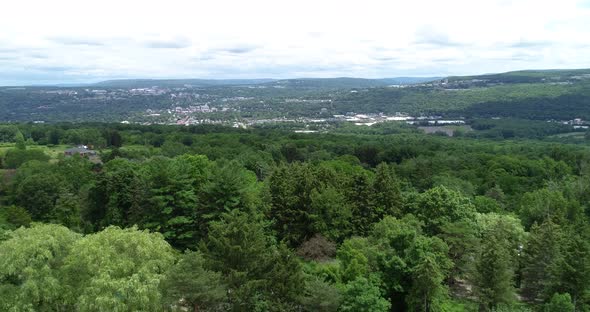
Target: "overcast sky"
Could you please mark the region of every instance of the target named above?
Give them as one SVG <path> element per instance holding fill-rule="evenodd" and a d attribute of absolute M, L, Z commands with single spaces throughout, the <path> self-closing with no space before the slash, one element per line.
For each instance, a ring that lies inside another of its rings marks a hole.
<path fill-rule="evenodd" d="M 281 1 L 250 0 L 232 1 L 220 0 L 198 1 L 62 0 L 4 0 L 0 5 L 0 85 L 87 82 L 116 78 L 281 78 L 304 77 L 358 77 L 439 76 L 498 72 L 521 69 L 590 68 L 590 0 L 496 0 L 476 1 L 472 0 L 352 1 L 311 0 Z"/>

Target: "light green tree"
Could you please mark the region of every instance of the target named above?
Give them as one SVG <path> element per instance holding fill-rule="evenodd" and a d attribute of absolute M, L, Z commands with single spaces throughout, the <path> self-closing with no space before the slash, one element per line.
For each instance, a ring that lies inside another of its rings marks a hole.
<path fill-rule="evenodd" d="M 72 304 L 80 311 L 161 311 L 162 307 L 159 285 L 164 273 L 173 263 L 175 256 L 172 248 L 163 238 L 161 234 L 141 231 L 136 228 L 121 229 L 117 227 L 108 227 L 102 231 L 85 237 L 77 241 L 73 246 L 71 252 L 65 260 L 64 274 L 67 287 L 67 293 Z"/>
<path fill-rule="evenodd" d="M 63 262 L 81 236 L 60 225 L 49 225 L 35 224 L 29 228 L 22 227 L 10 233 L 10 238 L 0 243 L 0 310 L 5 311 L 63 311 L 72 308 L 67 304 L 65 288 L 60 271 Z"/>
<path fill-rule="evenodd" d="M 16 134 L 15 135 L 15 145 L 16 149 L 22 150 L 26 149 L 26 143 L 23 135 L 22 132 L 21 132 L 17 130 Z"/>
<path fill-rule="evenodd" d="M 348 283 L 344 286 L 343 293 L 343 301 L 340 307 L 339 311 L 344 312 L 384 312 L 389 311 L 391 304 L 389 301 L 383 298 L 382 291 L 375 283 L 368 279 L 363 277 L 360 277 L 355 280 Z"/>

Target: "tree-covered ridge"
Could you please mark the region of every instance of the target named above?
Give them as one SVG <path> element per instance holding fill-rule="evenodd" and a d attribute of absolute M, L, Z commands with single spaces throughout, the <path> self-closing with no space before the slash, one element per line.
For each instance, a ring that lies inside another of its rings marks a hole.
<path fill-rule="evenodd" d="M 530 71 L 511 72 L 502 74 L 445 78 L 432 81 L 428 79 L 371 79 L 351 78 L 263 80 L 134 80 L 108 81 L 101 84 L 69 87 L 0 87 L 0 121 L 87 122 L 91 121 L 106 122 L 162 123 L 173 124 L 193 117 L 193 123 L 226 123 L 252 120 L 309 118 L 324 119 L 348 113 L 376 114 L 383 113 L 387 115 L 402 113 L 417 117 L 437 115 L 453 118 L 461 117 L 472 118 L 506 117 L 541 120 L 570 120 L 575 118 L 590 119 L 590 70 Z"/>
<path fill-rule="evenodd" d="M 414 88 L 379 88 L 369 89 L 363 92 L 345 94 L 334 101 L 334 108 L 341 113 L 351 111 L 364 113 L 379 112 L 390 114 L 401 112 L 418 115 L 435 115 L 473 117 L 505 117 L 550 120 L 567 120 L 575 118 L 590 118 L 589 104 L 590 92 L 590 85 L 586 82 L 578 82 L 571 84 L 530 83 L 512 84 L 505 84 L 479 87 L 449 88 L 418 87 Z"/>
<path fill-rule="evenodd" d="M 470 76 L 460 76 L 448 77 L 449 81 L 461 81 L 477 79 L 478 80 L 484 80 L 493 83 L 525 83 L 551 81 L 561 81 L 578 80 L 590 74 L 590 69 L 554 69 L 552 70 L 524 70 L 495 74 L 489 74 Z"/>
<path fill-rule="evenodd" d="M 174 310 L 205 311 L 563 311 L 585 311 L 590 304 L 590 226 L 588 222 L 589 155 L 587 146 L 528 140 L 499 141 L 431 136 L 400 129 L 369 129 L 367 133 L 341 132 L 321 134 L 297 134 L 287 131 L 268 129 L 241 130 L 221 127 L 178 127 L 123 125 L 22 125 L 7 126 L 1 134 L 11 145 L 2 156 L 5 172 L 0 189 L 0 306 L 2 310 L 63 311 L 151 311 Z M 63 141 L 75 139 L 99 149 L 102 163 L 77 156 L 45 155 L 8 163 L 13 152 L 26 156 L 51 140 Z"/>

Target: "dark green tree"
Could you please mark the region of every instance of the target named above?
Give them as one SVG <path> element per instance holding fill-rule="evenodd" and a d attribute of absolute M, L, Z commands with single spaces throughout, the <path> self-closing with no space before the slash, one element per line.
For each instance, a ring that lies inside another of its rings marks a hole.
<path fill-rule="evenodd" d="M 373 182 L 374 196 L 374 204 L 376 211 L 376 221 L 380 220 L 383 216 L 388 215 L 399 217 L 401 217 L 401 210 L 403 203 L 401 195 L 399 182 L 393 168 L 385 163 L 381 163 L 376 168 L 376 174 Z"/>
<path fill-rule="evenodd" d="M 562 294 L 556 293 L 551 297 L 551 301 L 544 305 L 544 312 L 575 312 L 575 307 L 571 300 L 571 296 L 567 293 Z"/>
<path fill-rule="evenodd" d="M 524 297 L 533 302 L 542 302 L 548 299 L 551 294 L 547 293 L 548 287 L 552 282 L 553 276 L 552 277 L 551 270 L 561 255 L 561 246 L 563 242 L 563 235 L 559 226 L 548 219 L 540 225 L 535 224 L 531 227 L 530 234 L 523 250 L 522 279 L 521 291 Z"/>
<path fill-rule="evenodd" d="M 221 274 L 207 269 L 203 256 L 198 252 L 187 251 L 180 257 L 179 261 L 168 270 L 160 284 L 160 288 L 163 295 L 163 303 L 176 307 L 180 302 L 185 301 L 189 309 L 195 312 L 202 311 L 211 311 L 223 306 L 226 302 L 227 298 L 227 291 L 226 287 L 223 283 Z"/>

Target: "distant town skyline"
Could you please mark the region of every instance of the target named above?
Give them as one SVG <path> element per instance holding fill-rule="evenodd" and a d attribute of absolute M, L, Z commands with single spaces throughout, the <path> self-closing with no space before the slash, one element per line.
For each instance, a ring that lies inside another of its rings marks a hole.
<path fill-rule="evenodd" d="M 111 79 L 138 78 L 200 78 L 205 79 L 350 77 L 371 78 L 410 76 L 442 76 L 502 72 L 521 69 L 590 68 L 590 0 L 564 0 L 559 2 L 543 0 L 445 1 L 420 0 L 416 1 L 265 1 L 177 1 L 121 1 L 107 0 L 99 2 L 61 0 L 47 1 L 20 0 L 3 2 L 0 30 L 0 85 L 88 83 Z"/>

